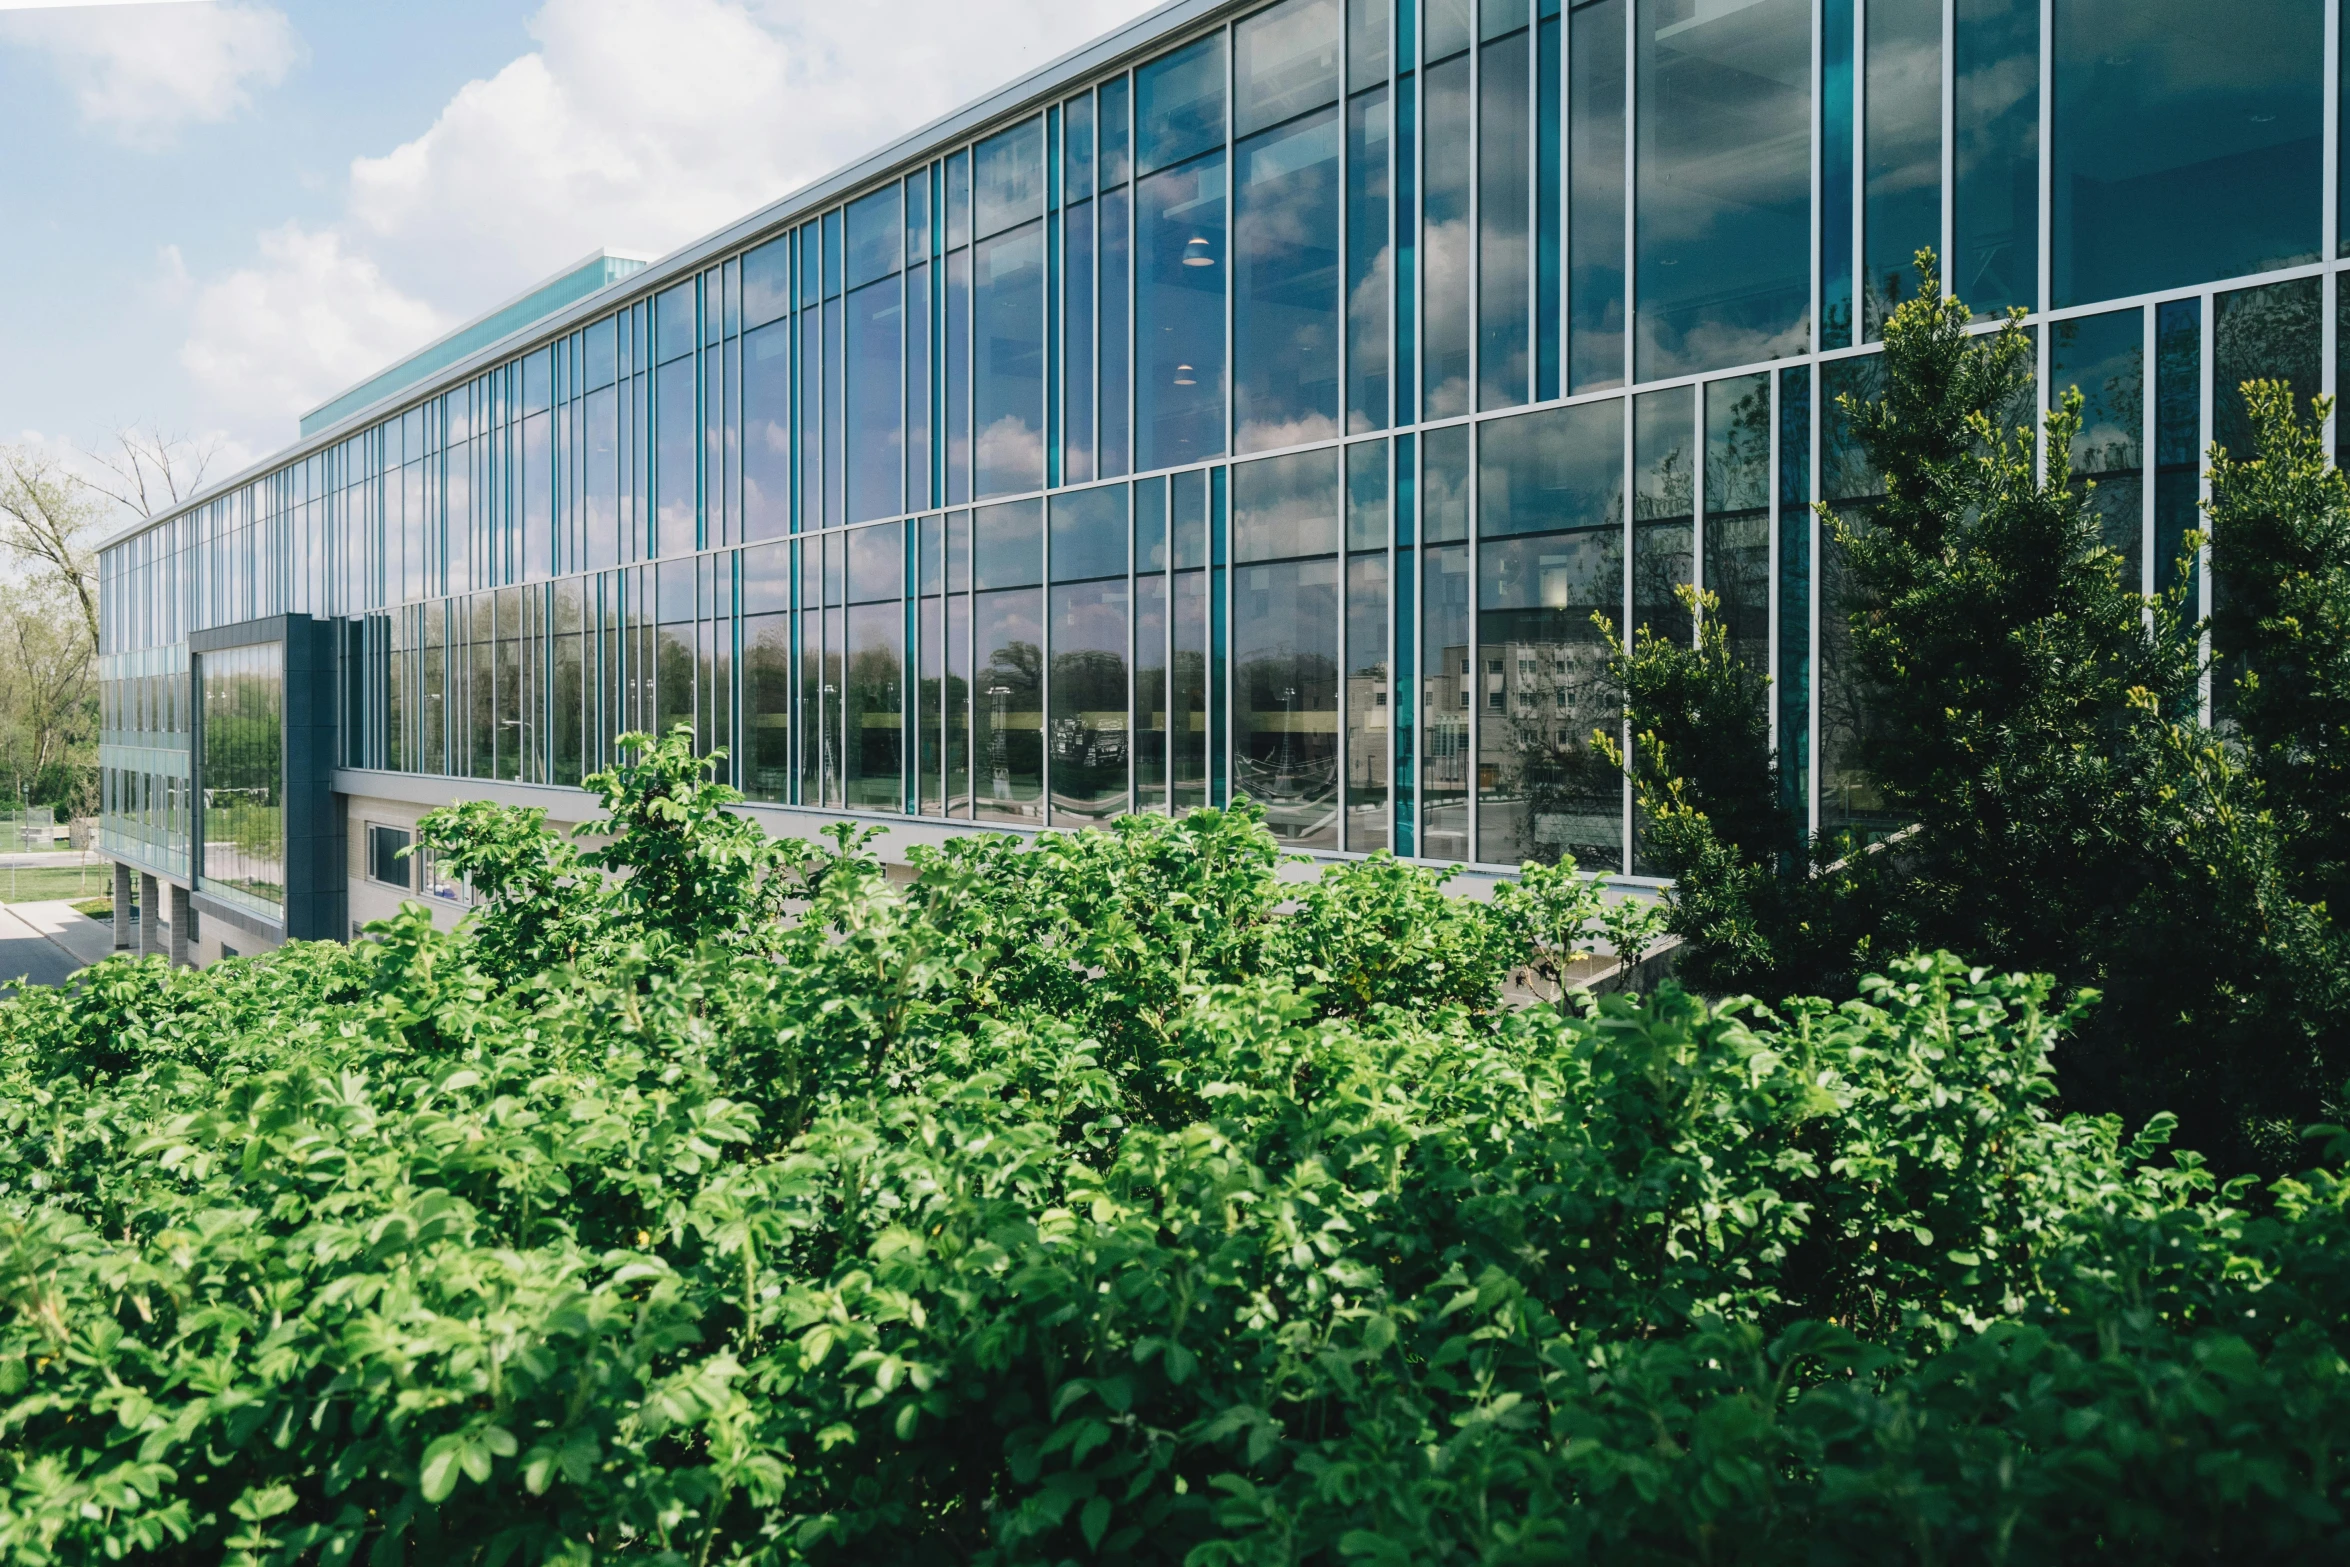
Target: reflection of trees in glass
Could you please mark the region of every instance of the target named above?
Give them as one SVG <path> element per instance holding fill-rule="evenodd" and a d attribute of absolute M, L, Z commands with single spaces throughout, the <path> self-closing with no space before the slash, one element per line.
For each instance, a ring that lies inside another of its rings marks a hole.
<path fill-rule="evenodd" d="M 1622 707 L 1593 612 L 1619 622 L 1624 538 L 1619 513 L 1604 527 L 1520 540 L 1487 542 L 1479 626 L 1484 670 L 1479 746 L 1481 806 L 1479 860 L 1496 863 L 1555 863 L 1565 854 L 1589 869 L 1615 870 L 1621 864 L 1622 794 L 1619 773 L 1592 747 L 1593 730 L 1615 731 Z"/>
<path fill-rule="evenodd" d="M 1013 639 L 993 649 L 977 680 L 979 743 L 977 792 L 983 812 L 991 806 L 1024 818 L 1035 815 L 1040 790 L 1042 757 L 1041 712 L 1042 654 L 1037 642 Z"/>
<path fill-rule="evenodd" d="M 1326 652 L 1302 650 L 1286 639 L 1260 648 L 1236 666 L 1237 766 L 1239 790 L 1266 807 L 1268 823 L 1283 841 L 1333 847 L 1337 790 L 1337 661 Z"/>
<path fill-rule="evenodd" d="M 1716 610 L 1738 655 L 1755 668 L 1765 667 L 1769 650 L 1771 413 L 1767 374 L 1707 387 L 1706 513 L 1704 523 L 1704 587 L 1720 601 Z"/>
<path fill-rule="evenodd" d="M 1052 717 L 1050 740 L 1055 802 L 1082 806 L 1099 804 L 1122 810 L 1126 792 L 1127 733 L 1126 728 L 1127 688 L 1124 656 L 1097 648 L 1055 652 L 1052 662 Z"/>
<path fill-rule="evenodd" d="M 202 785 L 203 886 L 273 907 L 283 902 L 284 833 L 282 803 L 283 739 L 282 727 L 283 655 L 279 644 L 267 644 L 200 655 L 203 694 Z"/>

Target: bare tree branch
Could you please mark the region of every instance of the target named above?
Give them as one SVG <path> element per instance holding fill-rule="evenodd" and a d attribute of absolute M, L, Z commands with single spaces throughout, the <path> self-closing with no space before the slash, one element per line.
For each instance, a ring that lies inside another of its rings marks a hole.
<path fill-rule="evenodd" d="M 220 453 L 219 437 L 189 438 L 167 433 L 158 426 L 127 426 L 116 429 L 111 450 L 83 448 L 84 455 L 106 475 L 88 480 L 91 489 L 143 518 L 177 506 L 202 489 L 207 474 Z"/>

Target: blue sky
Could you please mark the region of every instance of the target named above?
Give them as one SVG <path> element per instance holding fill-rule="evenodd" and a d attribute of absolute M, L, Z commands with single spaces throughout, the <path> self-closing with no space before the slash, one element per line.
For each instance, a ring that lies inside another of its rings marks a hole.
<path fill-rule="evenodd" d="M 0 207 L 8 216 L 0 274 L 0 441 L 93 444 L 126 423 L 219 439 L 231 464 L 259 457 L 291 440 L 299 412 L 600 244 L 652 255 L 672 249 L 1150 8 L 1140 0 L 895 0 L 880 6 L 783 0 L 373 0 L 369 4 L 250 0 L 59 6 L 0 0 Z"/>

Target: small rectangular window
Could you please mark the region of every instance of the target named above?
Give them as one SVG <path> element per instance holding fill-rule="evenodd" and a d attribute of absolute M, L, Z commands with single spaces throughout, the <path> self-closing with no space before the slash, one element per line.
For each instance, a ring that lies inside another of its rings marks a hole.
<path fill-rule="evenodd" d="M 695 345 L 695 310 L 693 285 L 688 281 L 664 291 L 655 300 L 655 347 L 658 361 L 665 362 L 692 351 Z"/>
<path fill-rule="evenodd" d="M 412 859 L 405 854 L 412 842 L 410 831 L 403 828 L 369 823 L 367 830 L 367 873 L 370 880 L 407 890 L 414 890 L 414 869 Z"/>

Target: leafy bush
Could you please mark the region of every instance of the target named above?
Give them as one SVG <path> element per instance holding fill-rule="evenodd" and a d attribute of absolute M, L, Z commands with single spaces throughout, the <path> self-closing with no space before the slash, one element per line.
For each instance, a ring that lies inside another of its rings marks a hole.
<path fill-rule="evenodd" d="M 609 777 L 594 864 L 519 813 L 463 806 L 424 831 L 488 896 L 454 936 L 413 905 L 356 947 L 302 946 L 196 973 L 122 960 L 0 1003 L 1 1550 L 24 1566 L 140 1556 L 243 1564 L 563 1561 L 1352 1563 L 2338 1560 L 2346 1544 L 2348 1185 L 2322 1172 L 2254 1195 L 2115 1122 L 2051 1115 L 2049 1055 L 2076 1017 L 2037 980 L 1911 958 L 1842 1004 L 1708 1005 L 1679 992 L 1503 1005 L 1509 973 L 1558 975 L 1601 911 L 1572 873 L 1539 873 L 1491 904 L 1445 900 L 1428 874 L 1377 859 L 1290 884 L 1262 827 L 1243 813 L 1120 822 L 1113 833 L 956 843 L 893 888 L 852 833 L 819 851 L 753 843 L 673 738 Z"/>

